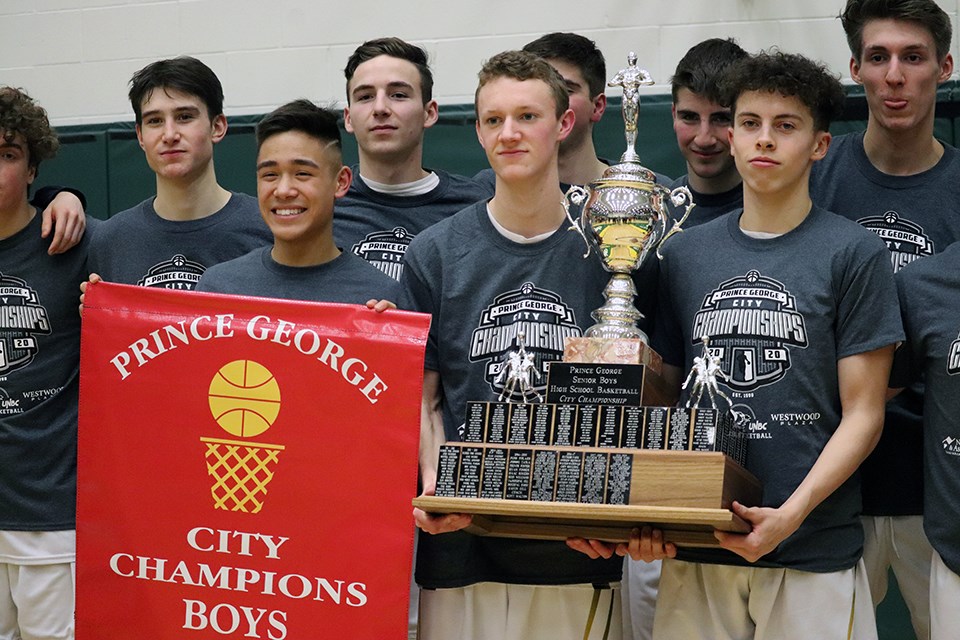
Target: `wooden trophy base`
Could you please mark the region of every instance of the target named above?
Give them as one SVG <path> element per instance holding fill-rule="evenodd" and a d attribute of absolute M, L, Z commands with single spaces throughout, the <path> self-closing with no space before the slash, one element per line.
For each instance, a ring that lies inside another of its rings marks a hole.
<path fill-rule="evenodd" d="M 726 509 L 715 509 L 622 505 L 595 505 L 459 498 L 441 498 L 433 496 L 422 496 L 413 501 L 414 506 L 431 513 L 470 513 L 473 517 L 472 524 L 464 531 L 483 536 L 549 540 L 564 540 L 573 536 L 610 542 L 627 542 L 633 529 L 646 524 L 662 530 L 666 541 L 685 547 L 714 547 L 719 545 L 713 534 L 714 530 L 747 533 L 750 529 L 750 525 Z"/>
<path fill-rule="evenodd" d="M 570 537 L 584 537 L 616 542 L 626 541 L 633 528 L 649 524 L 663 530 L 667 541 L 683 546 L 716 546 L 713 529 L 747 533 L 749 525 L 729 511 L 734 500 L 749 505 L 759 504 L 761 493 L 759 481 L 723 453 L 711 452 L 591 449 L 568 447 L 563 450 L 625 454 L 632 456 L 629 484 L 629 504 L 590 504 L 562 501 L 511 500 L 491 498 L 425 496 L 413 500 L 415 506 L 432 513 L 469 513 L 475 516 L 469 532 L 479 535 L 555 540 Z M 586 490 L 582 489 L 575 496 L 585 500 Z"/>

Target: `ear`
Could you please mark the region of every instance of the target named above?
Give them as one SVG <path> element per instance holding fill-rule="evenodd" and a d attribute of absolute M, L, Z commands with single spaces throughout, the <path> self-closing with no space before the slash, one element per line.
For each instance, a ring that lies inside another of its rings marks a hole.
<path fill-rule="evenodd" d="M 352 179 L 352 170 L 347 166 L 345 165 L 340 167 L 336 177 L 337 183 L 337 188 L 335 192 L 335 198 L 341 198 L 348 192 Z"/>
<path fill-rule="evenodd" d="M 832 137 L 829 132 L 822 131 L 816 133 L 816 145 L 811 157 L 813 161 L 818 161 L 824 158 L 827 153 Z"/>
<path fill-rule="evenodd" d="M 593 110 L 591 116 L 590 121 L 595 123 L 600 121 L 605 111 L 607 104 L 607 100 L 604 93 L 600 93 L 593 101 Z"/>
<path fill-rule="evenodd" d="M 226 134 L 228 126 L 227 120 L 224 114 L 219 114 L 212 120 L 212 139 L 214 144 L 220 142 Z"/>
<path fill-rule="evenodd" d="M 438 105 L 436 100 L 430 100 L 424 107 L 425 115 L 424 128 L 432 127 L 438 120 Z"/>
<path fill-rule="evenodd" d="M 563 141 L 572 131 L 575 121 L 575 114 L 573 110 L 568 108 L 561 116 L 559 120 L 559 133 L 558 140 Z"/>
<path fill-rule="evenodd" d="M 733 150 L 734 127 L 730 126 L 727 130 L 728 144 L 730 151 L 731 155 L 734 155 Z"/>
<path fill-rule="evenodd" d="M 141 126 L 140 124 L 136 124 L 135 127 L 136 134 L 139 146 L 143 151 L 145 148 L 142 135 Z"/>
<path fill-rule="evenodd" d="M 479 118 L 475 122 L 475 128 L 477 136 L 478 141 L 481 147 L 485 149 L 482 136 L 481 135 Z"/>
<path fill-rule="evenodd" d="M 851 78 L 858 84 L 863 84 L 862 80 L 860 76 L 860 65 L 856 58 L 851 57 L 849 64 Z"/>
<path fill-rule="evenodd" d="M 36 177 L 37 171 L 37 166 L 30 166 L 28 170 L 28 185 L 32 185 Z"/>
<path fill-rule="evenodd" d="M 938 85 L 948 81 L 953 72 L 954 66 L 953 58 L 951 53 L 948 53 L 940 63 L 940 73 L 938 79 Z"/>
<path fill-rule="evenodd" d="M 350 111 L 348 106 L 344 108 L 343 112 L 344 118 L 344 127 L 347 132 L 353 134 L 354 130 L 350 116 Z"/>

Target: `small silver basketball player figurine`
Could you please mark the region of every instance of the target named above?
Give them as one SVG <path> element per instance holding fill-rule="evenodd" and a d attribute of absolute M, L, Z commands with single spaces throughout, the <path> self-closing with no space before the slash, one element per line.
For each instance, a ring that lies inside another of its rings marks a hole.
<path fill-rule="evenodd" d="M 638 90 L 640 86 L 655 84 L 648 71 L 637 66 L 637 55 L 631 51 L 628 55 L 628 67 L 619 71 L 608 83 L 608 87 L 621 87 L 623 91 L 622 104 L 622 113 L 625 125 L 625 132 L 627 143 L 627 150 L 620 162 L 635 161 L 640 161 L 635 151 L 635 142 L 637 135 L 637 124 L 640 99 Z"/>
<path fill-rule="evenodd" d="M 518 385 L 521 396 L 524 403 L 528 402 L 527 397 L 528 392 L 535 396 L 538 402 L 542 402 L 542 397 L 532 385 L 532 375 L 539 381 L 541 376 L 535 365 L 535 355 L 525 352 L 525 332 L 520 331 L 517 337 L 518 349 L 509 353 L 503 367 L 495 380 L 495 383 L 504 383 L 503 389 L 498 399 L 498 402 L 510 397 Z"/>
<path fill-rule="evenodd" d="M 686 389 L 690 382 L 694 382 L 690 395 L 686 403 L 686 408 L 697 407 L 701 399 L 704 388 L 707 390 L 712 408 L 716 409 L 716 396 L 718 395 L 727 401 L 730 408 L 733 404 L 731 400 L 718 386 L 717 377 L 726 381 L 727 377 L 720 367 L 720 358 L 709 351 L 709 336 L 702 336 L 703 351 L 700 356 L 694 358 L 693 366 L 681 388 Z"/>

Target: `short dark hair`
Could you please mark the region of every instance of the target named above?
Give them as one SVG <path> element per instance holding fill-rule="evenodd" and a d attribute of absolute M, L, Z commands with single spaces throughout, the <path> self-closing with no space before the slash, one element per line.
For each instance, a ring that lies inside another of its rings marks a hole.
<path fill-rule="evenodd" d="M 358 66 L 364 62 L 383 55 L 405 60 L 413 64 L 420 74 L 422 99 L 424 104 L 432 100 L 433 76 L 428 64 L 428 57 L 425 50 L 396 37 L 386 37 L 366 41 L 358 47 L 351 55 L 344 70 L 346 81 L 347 102 L 350 103 L 350 83 Z"/>
<path fill-rule="evenodd" d="M 948 14 L 933 0 L 847 0 L 845 8 L 839 16 L 853 57 L 859 62 L 862 56 L 863 42 L 862 36 L 865 25 L 872 20 L 890 19 L 912 22 L 926 29 L 930 34 L 934 42 L 938 60 L 942 60 L 949 53 L 952 41 L 952 26 Z"/>
<path fill-rule="evenodd" d="M 535 54 L 547 60 L 556 59 L 573 65 L 580 71 L 587 83 L 591 98 L 604 93 L 607 79 L 605 60 L 603 54 L 597 47 L 595 42 L 579 34 L 567 32 L 554 32 L 542 36 L 524 46 L 522 50 Z"/>
<path fill-rule="evenodd" d="M 772 50 L 743 58 L 729 67 L 721 84 L 722 104 L 728 104 L 735 112 L 737 99 L 744 93 L 754 91 L 776 93 L 786 97 L 795 96 L 812 112 L 814 128 L 819 131 L 828 131 L 831 121 L 842 114 L 845 93 L 837 77 L 833 76 L 824 65 L 797 54 L 790 54 Z"/>
<path fill-rule="evenodd" d="M 720 84 L 726 70 L 734 63 L 748 56 L 747 52 L 738 45 L 734 39 L 711 38 L 703 41 L 690 48 L 679 62 L 671 79 L 673 103 L 676 103 L 679 90 L 684 88 L 715 103 L 721 104 Z"/>
<path fill-rule="evenodd" d="M 326 143 L 330 143 L 339 153 L 341 149 L 341 135 L 338 123 L 338 114 L 331 109 L 320 107 L 306 99 L 298 99 L 280 106 L 262 118 L 256 127 L 256 138 L 258 151 L 267 139 L 273 136 L 290 131 L 299 131 Z"/>
<path fill-rule="evenodd" d="M 5 86 L 0 88 L 0 130 L 6 142 L 11 142 L 17 134 L 22 136 L 27 146 L 28 156 L 28 165 L 36 171 L 41 161 L 53 158 L 59 147 L 57 135 L 50 125 L 46 111 L 38 104 L 22 89 Z"/>
<path fill-rule="evenodd" d="M 174 58 L 156 61 L 147 65 L 134 74 L 130 82 L 129 98 L 135 114 L 136 124 L 142 124 L 142 105 L 150 96 L 155 89 L 173 89 L 199 98 L 206 106 L 209 117 L 212 120 L 223 113 L 223 90 L 219 79 L 211 69 L 198 59 L 188 56 L 182 56 Z"/>
<path fill-rule="evenodd" d="M 532 80 L 540 80 L 546 83 L 553 94 L 556 106 L 556 114 L 558 118 L 569 108 L 569 96 L 565 81 L 559 73 L 546 60 L 535 54 L 524 51 L 511 50 L 500 53 L 487 60 L 478 74 L 479 81 L 475 96 L 475 109 L 479 112 L 477 101 L 481 89 L 489 82 L 502 77 L 511 78 L 519 81 Z"/>

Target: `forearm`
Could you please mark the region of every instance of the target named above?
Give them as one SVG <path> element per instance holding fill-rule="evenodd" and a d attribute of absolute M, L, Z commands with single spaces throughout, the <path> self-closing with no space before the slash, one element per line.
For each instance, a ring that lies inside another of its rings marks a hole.
<path fill-rule="evenodd" d="M 425 370 L 424 375 L 424 386 L 421 410 L 420 448 L 419 457 L 421 476 L 424 487 L 433 487 L 435 483 L 440 447 L 446 440 L 443 425 L 439 376 L 436 371 Z"/>
<path fill-rule="evenodd" d="M 892 347 L 842 359 L 838 365 L 842 411 L 841 422 L 808 474 L 782 507 L 793 518 L 798 518 L 798 525 L 825 499 L 852 475 L 878 442 L 883 425 L 886 388 L 892 354 Z"/>

